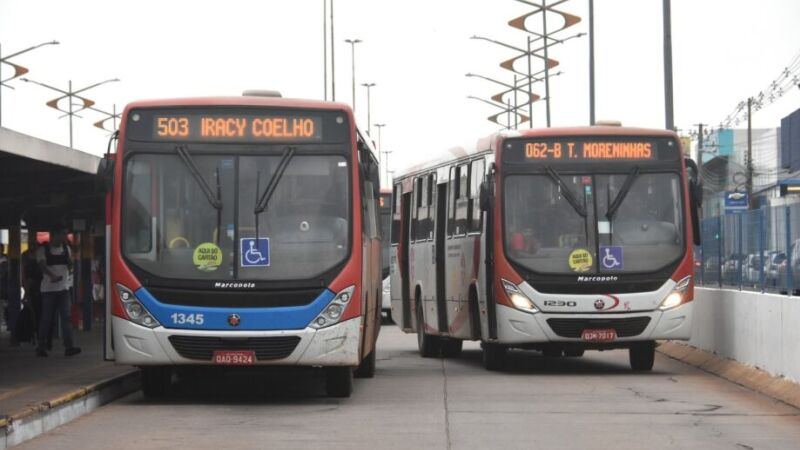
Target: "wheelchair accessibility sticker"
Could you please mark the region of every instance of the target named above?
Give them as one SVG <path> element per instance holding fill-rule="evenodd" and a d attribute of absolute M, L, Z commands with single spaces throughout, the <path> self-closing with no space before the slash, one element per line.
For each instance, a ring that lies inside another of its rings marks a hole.
<path fill-rule="evenodd" d="M 600 256 L 602 267 L 607 270 L 623 270 L 623 248 L 620 246 L 600 246 Z"/>
<path fill-rule="evenodd" d="M 270 255 L 269 238 L 242 238 L 240 250 L 241 267 L 266 267 L 270 265 Z"/>

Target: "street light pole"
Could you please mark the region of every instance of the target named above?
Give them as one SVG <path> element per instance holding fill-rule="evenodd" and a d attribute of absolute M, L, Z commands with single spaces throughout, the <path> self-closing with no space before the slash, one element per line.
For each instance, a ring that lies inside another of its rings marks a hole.
<path fill-rule="evenodd" d="M 371 137 L 371 88 L 377 85 L 374 83 L 364 83 L 361 85 L 367 89 L 367 97 L 368 127 L 367 132 Z"/>
<path fill-rule="evenodd" d="M 345 42 L 350 44 L 351 46 L 352 73 L 352 107 L 355 114 L 356 108 L 356 92 L 355 85 L 356 87 L 355 78 L 355 45 L 362 42 L 360 39 L 346 39 Z"/>
<path fill-rule="evenodd" d="M 73 117 L 79 112 L 93 106 L 95 102 L 87 98 L 77 95 L 84 92 L 104 84 L 112 82 L 117 82 L 121 81 L 117 78 L 105 80 L 101 82 L 93 84 L 77 90 L 72 90 L 72 81 L 69 80 L 67 91 L 36 81 L 21 77 L 21 81 L 33 83 L 54 91 L 61 93 L 63 95 L 47 102 L 47 106 L 67 114 L 64 115 L 69 117 L 69 133 L 70 139 L 69 146 L 73 149 Z M 66 98 L 68 102 L 68 109 L 64 110 L 58 107 L 58 102 Z M 73 98 L 77 98 L 81 100 L 80 109 L 74 110 Z"/>
<path fill-rule="evenodd" d="M 546 115 L 546 124 L 548 128 L 551 126 L 550 103 L 549 78 L 549 67 L 548 46 L 548 38 L 549 40 L 547 29 L 547 11 L 546 0 L 542 0 L 542 9 L 543 31 L 544 58 L 545 64 L 544 63 L 545 79 L 545 93 Z"/>
<path fill-rule="evenodd" d="M 2 87 L 13 89 L 12 86 L 5 84 L 7 82 L 23 75 L 29 71 L 28 69 L 22 66 L 8 62 L 9 59 L 19 55 L 33 50 L 46 45 L 59 45 L 58 41 L 53 40 L 53 41 L 42 43 L 17 52 L 4 57 L 2 55 L 2 50 L 0 46 L 0 127 L 2 124 Z M 15 69 L 14 75 L 6 79 L 2 79 L 2 70 L 1 68 L 3 63 L 10 65 Z"/>
<path fill-rule="evenodd" d="M 327 6 L 328 0 L 323 0 L 323 62 L 324 70 L 323 68 L 324 76 L 324 100 L 327 101 L 328 99 L 328 79 L 327 75 L 328 63 L 327 57 L 328 53 L 327 36 Z"/>
<path fill-rule="evenodd" d="M 336 96 L 335 79 L 336 75 L 335 68 L 335 50 L 334 27 L 334 0 L 330 0 L 330 22 L 331 62 L 331 81 L 332 101 L 336 101 Z"/>
<path fill-rule="evenodd" d="M 664 62 L 665 105 L 666 129 L 670 130 L 674 130 L 673 103 L 672 57 L 671 24 L 671 4 L 670 0 L 663 0 L 663 8 Z"/>
<path fill-rule="evenodd" d="M 595 83 L 594 74 L 595 70 L 594 47 L 594 0 L 589 0 L 589 9 L 588 13 L 589 17 L 589 22 L 588 26 L 589 30 L 589 88 L 590 121 L 590 125 L 594 125 L 596 120 L 595 119 Z"/>
<path fill-rule="evenodd" d="M 384 159 L 386 163 L 386 168 L 385 172 L 386 174 L 387 186 L 391 181 L 390 176 L 388 175 L 394 171 L 389 171 L 389 155 L 392 151 L 384 151 L 385 156 Z"/>
<path fill-rule="evenodd" d="M 381 134 L 382 128 L 387 124 L 383 123 L 379 123 L 374 125 L 378 128 L 378 150 L 379 162 L 379 166 L 383 166 L 383 161 L 381 153 L 382 148 L 381 143 Z M 388 184 L 388 179 L 387 182 Z"/>

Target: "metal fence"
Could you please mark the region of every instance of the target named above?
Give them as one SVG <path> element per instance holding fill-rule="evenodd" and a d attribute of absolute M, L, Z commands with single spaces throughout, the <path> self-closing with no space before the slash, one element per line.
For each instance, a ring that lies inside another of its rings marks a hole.
<path fill-rule="evenodd" d="M 704 219 L 701 223 L 702 246 L 696 247 L 695 258 L 695 273 L 697 285 L 704 286 L 779 293 L 800 296 L 800 204 L 788 206 L 782 206 L 746 211 L 741 213 Z"/>

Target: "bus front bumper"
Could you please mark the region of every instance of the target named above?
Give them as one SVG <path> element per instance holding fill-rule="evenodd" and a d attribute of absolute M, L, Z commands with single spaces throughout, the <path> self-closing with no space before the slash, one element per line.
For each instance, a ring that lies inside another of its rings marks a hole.
<path fill-rule="evenodd" d="M 569 328 L 577 326 L 580 334 L 581 320 L 592 319 L 608 320 L 607 324 L 613 324 L 620 320 L 644 320 L 645 316 L 649 320 L 641 332 L 631 336 L 618 338 L 604 346 L 612 347 L 616 346 L 623 347 L 633 342 L 655 340 L 687 340 L 691 337 L 693 302 L 690 302 L 666 311 L 658 310 L 626 313 L 622 314 L 584 314 L 528 313 L 502 305 L 497 305 L 498 336 L 497 343 L 503 344 L 518 345 L 554 342 L 584 344 L 589 348 L 591 343 L 584 341 L 580 335 L 573 337 L 564 336 L 563 328 L 556 332 L 557 326 L 547 321 L 551 319 L 559 320 Z M 611 328 L 611 325 L 600 325 L 595 328 Z"/>
<path fill-rule="evenodd" d="M 301 338 L 289 355 L 278 359 L 256 359 L 253 365 L 339 366 L 357 366 L 359 362 L 359 342 L 362 324 L 360 316 L 319 330 L 308 327 L 301 330 L 263 331 L 232 331 L 169 329 L 162 326 L 151 329 L 143 327 L 118 317 L 112 317 L 112 330 L 117 363 L 141 366 L 164 365 L 214 365 L 213 359 L 204 359 L 188 358 L 181 355 L 169 338 L 176 336 L 187 338 L 216 338 L 236 340 L 243 340 L 247 338 L 296 337 Z M 246 348 L 236 348 L 227 343 L 225 347 L 218 350 L 249 350 Z"/>

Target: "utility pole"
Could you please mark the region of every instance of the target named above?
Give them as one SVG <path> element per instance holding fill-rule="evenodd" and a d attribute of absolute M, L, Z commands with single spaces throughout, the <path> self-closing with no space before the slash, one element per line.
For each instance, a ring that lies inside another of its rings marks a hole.
<path fill-rule="evenodd" d="M 752 97 L 747 98 L 747 146 L 746 169 L 747 173 L 746 184 L 748 199 L 748 209 L 752 209 L 753 203 L 752 192 L 753 194 L 753 174 L 752 151 Z"/>
<path fill-rule="evenodd" d="M 327 37 L 327 4 L 328 0 L 323 0 L 323 49 L 324 57 L 323 55 L 324 63 L 324 100 L 327 101 L 328 99 L 328 83 L 327 79 L 328 74 L 327 71 L 328 65 L 327 56 L 328 52 Z"/>
<path fill-rule="evenodd" d="M 529 121 L 529 128 L 533 129 L 533 110 L 532 81 L 532 64 L 531 57 L 532 59 L 531 51 L 532 38 L 529 34 L 527 37 L 527 67 L 528 75 L 527 73 L 528 88 L 527 93 L 528 99 Z"/>
<path fill-rule="evenodd" d="M 549 76 L 548 38 L 547 25 L 546 16 L 547 18 L 547 11 L 546 0 L 542 0 L 542 7 L 543 29 L 542 33 L 544 46 L 544 59 L 545 81 L 546 112 L 546 124 L 549 129 L 551 125 L 550 106 Z"/>
<path fill-rule="evenodd" d="M 352 107 L 354 114 L 356 110 L 356 99 L 355 64 L 355 45 L 362 42 L 360 39 L 346 39 L 345 42 L 351 45 L 352 74 Z"/>
<path fill-rule="evenodd" d="M 334 27 L 334 0 L 331 0 L 330 9 L 330 23 L 331 61 L 331 81 L 332 101 L 336 101 L 335 76 L 335 50 Z"/>
<path fill-rule="evenodd" d="M 594 74 L 595 70 L 594 65 L 595 64 L 594 57 L 594 20 L 593 9 L 594 0 L 589 0 L 589 9 L 588 13 L 589 17 L 589 64 L 589 93 L 590 97 L 589 101 L 590 107 L 590 125 L 594 125 L 596 120 L 595 119 L 595 85 Z"/>
<path fill-rule="evenodd" d="M 378 131 L 378 150 L 379 162 L 379 166 L 383 167 L 383 159 L 381 154 L 382 152 L 381 138 L 381 134 L 382 128 L 387 124 L 383 123 L 378 123 L 374 125 L 377 127 Z M 388 184 L 388 180 L 387 178 L 387 182 Z"/>
<path fill-rule="evenodd" d="M 671 28 L 671 9 L 670 0 L 663 0 L 663 15 L 664 53 L 664 72 L 665 94 L 665 103 L 666 129 L 670 130 L 674 130 L 673 99 L 672 61 Z"/>
<path fill-rule="evenodd" d="M 699 126 L 698 127 L 698 158 L 697 162 L 698 170 L 698 177 L 702 172 L 703 159 L 702 156 L 703 151 L 704 129 L 704 123 L 699 123 L 695 125 Z"/>

